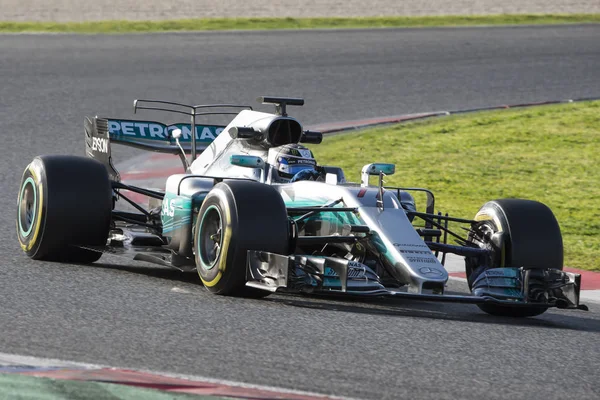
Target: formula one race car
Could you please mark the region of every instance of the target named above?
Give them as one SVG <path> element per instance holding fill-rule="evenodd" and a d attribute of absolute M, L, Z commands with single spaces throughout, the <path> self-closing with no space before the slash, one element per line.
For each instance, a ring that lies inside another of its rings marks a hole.
<path fill-rule="evenodd" d="M 390 296 L 422 300 L 473 303 L 492 315 L 535 316 L 552 307 L 586 309 L 579 303 L 580 275 L 563 271 L 563 248 L 560 228 L 550 208 L 531 200 L 505 199 L 487 202 L 471 220 L 434 213 L 434 195 L 428 189 L 385 187 L 383 177 L 396 172 L 394 164 L 374 163 L 363 166 L 360 183 L 348 183 L 341 168 L 318 165 L 311 151 L 301 144 L 319 144 L 323 134 L 304 130 L 299 122 L 287 115 L 287 107 L 303 105 L 303 99 L 262 97 L 259 101 L 276 105 L 275 114 L 255 111 L 251 107 L 226 104 L 194 106 L 162 101 L 136 100 L 133 109 L 166 111 L 190 116 L 190 124 L 175 124 L 94 117 L 85 119 L 86 157 L 66 156 L 38 156 L 25 168 L 18 199 L 17 234 L 23 251 L 33 259 L 86 263 L 98 260 L 103 253 L 113 253 L 184 270 L 197 270 L 204 286 L 214 294 L 260 297 L 276 292 L 309 293 L 360 296 Z M 168 177 L 164 191 L 132 186 L 122 182 L 110 156 L 112 142 L 180 156 L 183 165 L 182 173 Z M 443 265 L 448 252 L 464 257 L 470 295 L 445 295 L 448 274 Z M 227 126 L 196 124 L 197 116 L 235 114 Z M 425 193 L 427 199 L 424 211 L 417 211 L 413 193 Z M 148 210 L 130 198 L 132 193 L 150 197 Z M 449 222 L 464 225 L 464 236 L 449 228 Z M 131 210 L 114 207 L 125 201 Z"/>

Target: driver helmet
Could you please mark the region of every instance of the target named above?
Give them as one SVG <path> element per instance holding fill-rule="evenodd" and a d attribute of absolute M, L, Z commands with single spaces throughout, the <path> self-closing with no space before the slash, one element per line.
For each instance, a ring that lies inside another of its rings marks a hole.
<path fill-rule="evenodd" d="M 282 146 L 271 148 L 269 149 L 268 158 L 268 162 L 277 172 L 280 178 L 287 180 L 292 180 L 295 176 L 301 172 L 304 174 L 316 173 L 317 169 L 317 163 L 311 150 L 299 144 L 288 144 Z"/>

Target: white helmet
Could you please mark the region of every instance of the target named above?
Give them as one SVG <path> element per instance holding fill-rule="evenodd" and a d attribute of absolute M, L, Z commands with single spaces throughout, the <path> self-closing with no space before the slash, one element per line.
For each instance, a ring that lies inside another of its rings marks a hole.
<path fill-rule="evenodd" d="M 316 176 L 317 163 L 311 150 L 298 144 L 288 144 L 282 146 L 271 148 L 269 149 L 268 158 L 268 163 L 277 171 L 278 177 L 284 180 L 291 180 L 299 173 L 305 171 L 302 175 L 310 175 L 310 171 L 314 171 Z"/>

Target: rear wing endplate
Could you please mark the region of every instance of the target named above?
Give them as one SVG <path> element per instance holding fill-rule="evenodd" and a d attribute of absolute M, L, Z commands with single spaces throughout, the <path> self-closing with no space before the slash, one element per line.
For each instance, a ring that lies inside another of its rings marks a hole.
<path fill-rule="evenodd" d="M 145 121 L 91 117 L 86 117 L 84 123 L 86 138 L 86 153 L 88 157 L 93 158 L 103 163 L 107 167 L 111 180 L 118 180 L 118 173 L 112 163 L 110 144 L 115 143 L 150 151 L 178 155 L 182 154 L 180 150 L 172 136 L 172 130 L 179 129 L 183 132 L 179 140 L 180 144 L 185 153 L 192 153 L 191 124 L 179 123 L 168 125 L 154 121 Z M 209 145 L 223 130 L 225 126 L 215 125 L 195 125 L 196 135 L 196 151 L 200 152 L 206 149 Z"/>
<path fill-rule="evenodd" d="M 237 114 L 240 109 L 253 109 L 246 105 L 223 104 L 199 105 L 194 106 L 179 103 L 153 100 L 140 100 L 134 100 L 134 112 L 141 110 L 147 110 L 160 111 L 185 115 L 190 117 L 190 123 L 178 123 L 167 125 L 159 122 L 95 117 L 85 117 L 84 124 L 86 139 L 86 155 L 101 162 L 106 166 L 112 181 L 120 181 L 119 174 L 112 162 L 110 144 L 113 142 L 150 151 L 179 155 L 182 159 L 183 164 L 186 165 L 185 154 L 181 153 L 191 154 L 191 159 L 187 165 L 191 164 L 196 157 L 197 153 L 205 150 L 210 144 L 226 127 L 222 125 L 214 125 L 196 124 L 196 117 L 200 116 Z M 178 140 L 179 146 L 171 133 L 176 129 L 180 129 L 182 133 Z"/>

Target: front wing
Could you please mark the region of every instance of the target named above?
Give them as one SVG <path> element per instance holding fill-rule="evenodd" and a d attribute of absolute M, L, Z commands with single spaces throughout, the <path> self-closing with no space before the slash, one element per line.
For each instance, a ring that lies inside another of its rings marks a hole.
<path fill-rule="evenodd" d="M 555 307 L 563 309 L 577 309 L 588 310 L 587 306 L 579 303 L 581 275 L 557 270 L 529 270 L 521 268 L 506 268 L 515 279 L 494 282 L 493 270 L 486 279 L 490 281 L 490 287 L 496 290 L 503 285 L 511 285 L 510 290 L 515 292 L 515 288 L 520 287 L 512 297 L 503 296 L 498 292 L 490 291 L 477 295 L 451 295 L 440 293 L 410 293 L 401 288 L 384 286 L 374 272 L 360 263 L 339 258 L 303 255 L 286 256 L 262 251 L 248 251 L 247 286 L 272 292 L 289 292 L 355 296 L 386 296 L 416 300 L 476 304 L 495 304 L 513 307 L 537 307 L 544 308 Z M 539 290 L 540 284 L 545 286 L 550 295 L 543 301 L 531 301 L 534 276 L 536 280 L 536 289 Z M 485 293 L 493 293 L 493 296 Z"/>

